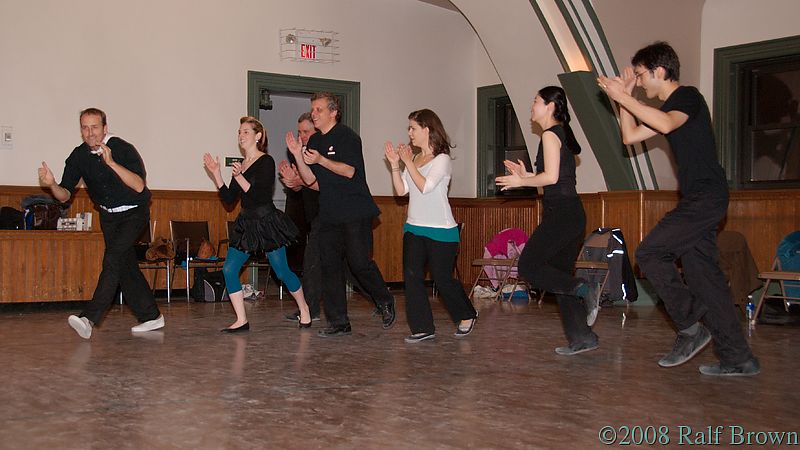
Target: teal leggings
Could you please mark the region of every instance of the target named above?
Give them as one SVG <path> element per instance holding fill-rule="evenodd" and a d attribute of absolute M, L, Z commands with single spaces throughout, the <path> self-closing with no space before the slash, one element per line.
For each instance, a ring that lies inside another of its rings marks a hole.
<path fill-rule="evenodd" d="M 249 258 L 250 254 L 231 247 L 227 253 L 225 262 L 222 270 L 226 285 L 229 294 L 238 292 L 242 290 L 242 286 L 239 278 L 239 274 L 243 266 Z M 301 283 L 299 279 L 288 266 L 285 247 L 281 247 L 277 249 L 266 253 L 271 267 L 280 281 L 282 281 L 290 292 L 295 292 L 301 287 Z"/>

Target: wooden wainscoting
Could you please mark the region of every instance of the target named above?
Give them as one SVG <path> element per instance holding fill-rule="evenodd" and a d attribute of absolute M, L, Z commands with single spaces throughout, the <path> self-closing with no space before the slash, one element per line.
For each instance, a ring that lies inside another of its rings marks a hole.
<path fill-rule="evenodd" d="M 36 249 L 35 236 L 46 236 L 37 232 L 3 232 L 0 237 L 4 258 L 1 275 L 0 302 L 86 299 L 86 289 L 94 287 L 102 256 L 102 236 L 96 223 L 94 233 L 42 232 L 54 237 L 57 243 L 45 249 Z M 741 232 L 746 238 L 759 270 L 767 270 L 771 263 L 778 243 L 787 233 L 800 229 L 800 190 L 732 191 L 728 215 L 723 229 Z M 516 227 L 532 232 L 539 223 L 541 215 L 541 199 L 475 199 L 453 198 L 451 203 L 456 221 L 465 223 L 457 264 L 464 283 L 470 283 L 478 273 L 471 265 L 471 260 L 482 256 L 485 243 L 503 228 Z M 617 227 L 622 229 L 634 264 L 634 251 L 643 238 L 678 201 L 678 194 L 673 191 L 617 191 L 581 195 L 587 215 L 586 234 L 596 227 Z M 229 210 L 225 208 L 214 191 L 153 191 L 150 219 L 156 221 L 156 237 L 169 237 L 169 220 L 205 220 L 209 222 L 211 240 L 216 242 L 226 237 L 226 222 L 236 217 L 239 205 Z M 406 218 L 407 198 L 380 196 L 375 199 L 382 212 L 374 226 L 374 258 L 387 282 L 402 282 L 402 226 Z M 36 187 L 0 186 L 0 205 L 18 206 L 21 199 L 28 195 L 46 193 Z M 62 255 L 50 259 L 63 265 L 59 267 L 42 264 L 42 257 L 32 259 L 24 265 L 21 273 L 18 265 L 8 265 L 15 259 L 4 256 L 24 252 L 40 255 L 58 253 Z M 84 189 L 76 193 L 69 215 L 95 210 Z M 85 265 L 88 269 L 61 278 L 50 271 L 67 273 L 67 265 Z M 25 238 L 22 247 L 5 247 L 21 236 Z M 175 290 L 185 287 L 183 277 L 177 276 L 174 285 Z M 159 288 L 164 288 L 164 277 L 160 277 Z M 17 287 L 7 287 L 20 280 Z M 41 283 L 49 283 L 49 287 L 41 287 Z M 45 292 L 29 296 L 30 292 Z M 75 245 L 81 253 L 73 251 Z"/>
<path fill-rule="evenodd" d="M 778 244 L 785 235 L 800 228 L 800 190 L 731 191 L 727 220 L 721 225 L 724 230 L 737 231 L 745 236 L 759 270 L 767 270 L 771 265 Z M 454 198 L 450 200 L 455 220 L 465 224 L 457 265 L 464 283 L 470 283 L 477 275 L 479 269 L 471 267 L 471 260 L 482 256 L 485 243 L 500 230 L 511 227 L 520 228 L 532 233 L 541 219 L 541 199 L 472 199 Z M 598 227 L 619 227 L 624 234 L 632 263 L 635 267 L 635 250 L 641 241 L 666 213 L 677 205 L 680 196 L 674 191 L 616 191 L 581 195 L 587 217 L 586 234 Z M 387 281 L 402 281 L 402 242 L 401 231 L 407 200 L 388 197 L 375 197 L 382 211 L 380 223 L 375 229 L 376 242 L 394 242 L 391 251 L 384 252 L 382 247 L 375 246 L 375 258 Z M 397 233 L 397 236 L 383 236 L 384 233 Z"/>

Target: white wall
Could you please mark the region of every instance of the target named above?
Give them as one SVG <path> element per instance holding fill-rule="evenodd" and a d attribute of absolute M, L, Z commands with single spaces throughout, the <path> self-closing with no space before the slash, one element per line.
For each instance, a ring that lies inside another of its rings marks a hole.
<path fill-rule="evenodd" d="M 0 125 L 14 126 L 15 149 L 0 151 L 0 185 L 37 185 L 36 168 L 44 159 L 56 170 L 58 179 L 67 153 L 80 142 L 77 113 L 87 106 L 97 106 L 108 112 L 110 130 L 136 145 L 145 160 L 150 188 L 213 190 L 199 159 L 204 151 L 231 147 L 231 129 L 238 127 L 238 118 L 246 113 L 246 71 L 250 70 L 361 82 L 361 127 L 368 181 L 374 195 L 391 195 L 381 144 L 386 140 L 406 140 L 407 113 L 425 106 L 438 112 L 457 147 L 455 151 L 454 172 L 468 175 L 453 177 L 451 196 L 475 197 L 475 88 L 491 80 L 491 64 L 466 19 L 456 12 L 410 0 L 307 0 L 300 4 L 275 0 L 140 1 L 134 2 L 32 0 L 0 2 Z M 280 61 L 278 51 L 279 28 L 296 28 L 339 31 L 341 62 L 332 65 Z"/>
<path fill-rule="evenodd" d="M 713 100 L 713 68 L 714 49 L 724 47 L 792 36 L 800 34 L 800 0 L 763 0 L 758 2 L 749 0 L 705 0 L 702 15 L 701 55 L 700 88 L 710 105 Z"/>
<path fill-rule="evenodd" d="M 501 3 L 481 0 L 450 0 L 466 16 L 480 37 L 511 99 L 533 161 L 538 146 L 539 138 L 531 129 L 530 118 L 530 106 L 538 90 L 548 85 L 560 85 L 557 75 L 564 72 L 542 27 L 529 0 L 505 0 Z M 589 192 L 606 191 L 606 186 L 598 164 L 592 152 L 587 151 L 581 153 L 577 170 L 577 187 L 579 192 Z M 573 121 L 572 125 L 578 140 L 585 149 L 589 147 L 578 121 Z"/>

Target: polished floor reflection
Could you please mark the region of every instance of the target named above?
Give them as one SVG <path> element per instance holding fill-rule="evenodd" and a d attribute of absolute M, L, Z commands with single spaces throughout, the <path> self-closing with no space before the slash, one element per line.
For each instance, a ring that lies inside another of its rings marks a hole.
<path fill-rule="evenodd" d="M 436 304 L 437 337 L 431 341 L 407 345 L 402 293 L 397 294 L 400 316 L 394 328 L 385 332 L 365 299 L 355 294 L 350 301 L 353 336 L 325 339 L 316 337 L 321 321 L 305 332 L 282 318 L 294 305 L 273 295 L 248 305 L 252 331 L 230 336 L 217 331 L 234 320 L 229 304 L 188 304 L 178 299 L 163 307 L 166 329 L 134 336 L 129 329 L 135 322 L 128 309 L 115 306 L 88 342 L 78 337 L 66 323 L 70 310 L 0 310 L 2 401 L 0 405 L 0 447 L 12 449 L 258 449 L 297 448 L 412 449 L 511 448 L 576 449 L 604 447 L 600 439 L 615 439 L 614 444 L 652 442 L 674 446 L 704 443 L 725 449 L 748 437 L 754 446 L 772 430 L 797 443 L 796 406 L 800 397 L 795 379 L 800 367 L 799 328 L 758 325 L 750 340 L 762 364 L 762 374 L 752 379 L 718 379 L 699 375 L 697 366 L 714 360 L 710 348 L 683 367 L 660 369 L 655 362 L 671 348 L 675 336 L 659 308 L 649 306 L 603 309 L 595 328 L 602 341 L 599 350 L 572 357 L 557 356 L 552 348 L 564 344 L 556 304 L 479 303 L 480 318 L 474 333 L 461 341 L 453 337 L 454 328 L 440 305 Z"/>

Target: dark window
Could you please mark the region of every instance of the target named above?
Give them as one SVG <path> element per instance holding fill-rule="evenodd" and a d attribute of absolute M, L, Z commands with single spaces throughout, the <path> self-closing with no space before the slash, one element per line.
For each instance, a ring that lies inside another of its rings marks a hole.
<path fill-rule="evenodd" d="M 800 55 L 792 55 L 784 57 L 753 61 L 740 65 L 741 95 L 742 103 L 738 111 L 741 128 L 739 158 L 741 170 L 739 174 L 739 186 L 745 188 L 796 187 L 800 182 L 800 112 L 798 108 L 800 97 Z"/>
<path fill-rule="evenodd" d="M 497 98 L 495 122 L 495 135 L 496 141 L 494 147 L 493 161 L 494 173 L 491 178 L 490 195 L 501 196 L 517 196 L 521 195 L 528 196 L 536 194 L 536 188 L 520 188 L 503 191 L 498 190 L 493 182 L 494 176 L 509 174 L 504 165 L 505 160 L 517 161 L 521 159 L 525 164 L 526 168 L 529 172 L 533 172 L 531 161 L 519 122 L 509 97 Z"/>

